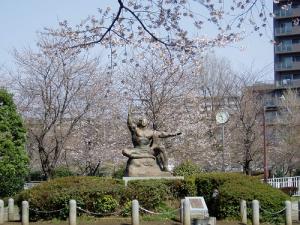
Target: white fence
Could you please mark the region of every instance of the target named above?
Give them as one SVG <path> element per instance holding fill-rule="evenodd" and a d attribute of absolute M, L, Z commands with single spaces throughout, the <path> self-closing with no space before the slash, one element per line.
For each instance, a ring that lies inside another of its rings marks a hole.
<path fill-rule="evenodd" d="M 297 188 L 297 192 L 293 194 L 296 195 L 300 195 L 300 176 L 297 176 L 293 177 L 288 177 L 272 178 L 268 179 L 267 182 L 269 184 L 273 187 L 276 188 L 295 187 Z"/>

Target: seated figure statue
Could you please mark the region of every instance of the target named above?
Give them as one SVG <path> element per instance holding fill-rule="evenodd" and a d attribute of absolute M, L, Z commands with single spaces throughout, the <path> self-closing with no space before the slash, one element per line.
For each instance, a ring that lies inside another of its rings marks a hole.
<path fill-rule="evenodd" d="M 138 121 L 138 123 L 134 123 L 132 119 L 132 111 L 130 106 L 128 114 L 127 124 L 132 136 L 132 141 L 134 148 L 122 150 L 122 154 L 129 158 L 127 164 L 126 172 L 126 176 L 168 176 L 172 175 L 168 171 L 168 161 L 166 153 L 164 146 L 160 143 L 159 138 L 165 138 L 174 136 L 182 134 L 180 132 L 172 133 L 153 130 L 148 128 L 148 122 L 146 118 L 143 118 Z"/>

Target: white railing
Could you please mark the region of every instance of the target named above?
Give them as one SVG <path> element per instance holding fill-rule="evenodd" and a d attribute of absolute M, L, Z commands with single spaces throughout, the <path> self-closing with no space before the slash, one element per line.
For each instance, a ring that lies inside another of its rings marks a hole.
<path fill-rule="evenodd" d="M 41 183 L 43 181 L 30 181 L 32 182 L 28 182 L 24 184 L 23 189 L 26 190 L 31 188 Z"/>
<path fill-rule="evenodd" d="M 295 187 L 297 188 L 297 192 L 293 195 L 300 195 L 300 176 L 297 176 L 293 177 L 288 177 L 272 178 L 268 179 L 267 182 L 269 184 L 273 187 L 276 188 Z"/>

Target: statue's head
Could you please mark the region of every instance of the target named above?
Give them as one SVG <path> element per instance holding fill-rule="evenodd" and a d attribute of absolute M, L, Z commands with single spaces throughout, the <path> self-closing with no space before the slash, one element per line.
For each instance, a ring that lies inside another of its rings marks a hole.
<path fill-rule="evenodd" d="M 141 118 L 140 120 L 139 118 L 138 125 L 137 123 L 138 127 L 143 127 L 141 128 L 148 126 L 148 120 L 145 118 Z"/>

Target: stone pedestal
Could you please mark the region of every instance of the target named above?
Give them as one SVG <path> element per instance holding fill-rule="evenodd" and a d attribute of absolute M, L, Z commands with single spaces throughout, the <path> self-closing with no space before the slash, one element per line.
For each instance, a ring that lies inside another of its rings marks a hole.
<path fill-rule="evenodd" d="M 169 172 L 161 171 L 161 169 L 154 158 L 132 158 L 128 159 L 125 176 L 132 177 L 145 177 L 149 176 L 156 177 L 166 177 L 171 176 L 173 175 Z"/>

